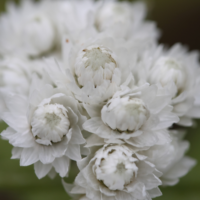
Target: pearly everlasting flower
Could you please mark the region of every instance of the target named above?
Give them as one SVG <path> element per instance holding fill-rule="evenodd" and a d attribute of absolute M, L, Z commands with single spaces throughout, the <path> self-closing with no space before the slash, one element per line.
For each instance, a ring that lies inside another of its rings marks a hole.
<path fill-rule="evenodd" d="M 49 51 L 54 47 L 55 43 L 56 32 L 52 21 L 49 15 L 49 3 L 46 1 L 36 3 L 30 0 L 24 0 L 19 7 L 15 5 L 10 3 L 7 7 L 8 12 L 3 14 L 0 19 L 0 36 L 1 34 L 0 43 L 1 48 L 0 53 L 2 55 L 9 54 L 31 56 L 38 56 Z"/>
<path fill-rule="evenodd" d="M 163 173 L 163 174 L 160 178 L 162 181 L 162 185 L 173 185 L 177 184 L 177 183 L 182 176 L 186 175 L 191 168 L 196 164 L 196 161 L 187 156 L 184 155 L 187 150 L 188 150 L 189 146 L 189 142 L 181 139 L 183 134 L 179 131 L 171 131 L 170 133 L 172 140 L 170 144 L 162 145 L 156 145 L 145 151 L 144 156 L 145 154 L 148 158 L 147 160 L 154 164 L 159 171 Z"/>
<path fill-rule="evenodd" d="M 139 65 L 136 65 L 135 70 L 136 72 L 138 69 L 139 78 L 147 81 L 151 84 L 159 83 L 170 91 L 172 100 L 171 103 L 174 107 L 174 111 L 180 118 L 179 124 L 185 126 L 192 126 L 192 118 L 199 118 L 199 105 L 200 105 L 198 100 L 200 95 L 199 90 L 199 80 L 200 74 L 199 65 L 199 53 L 195 52 L 188 53 L 184 47 L 180 45 L 176 45 L 168 50 L 164 49 L 160 46 L 152 49 L 144 53 Z"/>
<path fill-rule="evenodd" d="M 153 40 L 144 41 L 140 43 L 133 40 L 129 40 L 127 41 L 122 38 L 120 39 L 113 37 L 106 33 L 99 33 L 92 29 L 88 29 L 87 31 L 83 32 L 79 35 L 74 36 L 74 38 L 70 37 L 63 42 L 63 60 L 59 67 L 52 64 L 46 68 L 46 70 L 54 84 L 60 87 L 68 87 L 74 94 L 77 99 L 81 102 L 91 104 L 99 102 L 101 104 L 113 96 L 116 91 L 120 89 L 120 85 L 126 84 L 129 80 L 131 76 L 131 67 L 136 61 L 143 50 L 149 48 L 154 44 Z M 69 87 L 69 78 L 71 83 Z"/>
<path fill-rule="evenodd" d="M 131 145 L 138 147 L 152 146 L 156 144 L 162 145 L 170 142 L 170 138 L 166 128 L 170 127 L 173 123 L 178 122 L 178 118 L 172 111 L 173 107 L 169 105 L 170 101 L 170 96 L 164 89 L 160 88 L 156 85 L 148 86 L 150 85 L 146 84 L 131 90 L 129 87 L 120 88 L 123 89 L 115 93 L 113 97 L 102 106 L 95 104 L 84 104 L 84 106 L 91 118 L 86 121 L 83 125 L 83 127 L 85 130 L 94 134 L 88 141 L 88 146 L 94 146 L 97 141 L 100 143 L 107 142 L 114 140 L 122 140 Z"/>
<path fill-rule="evenodd" d="M 14 94 L 12 98 L 8 98 L 5 100 L 8 111 L 2 114 L 2 118 L 9 126 L 6 131 L 2 132 L 1 136 L 8 140 L 14 147 L 12 154 L 12 158 L 16 158 L 20 159 L 20 165 L 23 166 L 34 164 L 35 172 L 39 179 L 48 174 L 52 168 L 63 177 L 67 175 L 69 170 L 70 160 L 77 160 L 81 159 L 80 144 L 83 144 L 85 141 L 81 133 L 82 124 L 85 120 L 85 117 L 81 115 L 78 108 L 78 104 L 66 91 L 65 94 L 61 93 L 58 89 L 55 89 L 51 86 L 45 84 L 37 79 L 34 79 L 30 92 L 29 98 L 21 95 Z"/>
<path fill-rule="evenodd" d="M 58 173 L 62 177 L 68 176 L 71 160 L 76 161 L 80 171 L 72 185 L 62 182 L 66 190 L 75 200 L 150 200 L 161 195 L 158 185 L 173 185 L 195 165 L 195 161 L 185 155 L 189 146 L 188 142 L 183 140 L 183 132 L 172 130 L 174 124 L 188 126 L 192 125 L 192 118 L 200 118 L 200 73 L 198 53 L 194 52 L 188 53 L 186 49 L 180 45 L 176 45 L 170 49 L 166 49 L 156 43 L 160 33 L 153 22 L 145 20 L 147 14 L 145 5 L 141 2 L 132 3 L 116 1 L 77 0 L 73 1 L 23 0 L 19 6 L 8 2 L 7 13 L 0 15 L 0 119 L 7 123 L 9 127 L 1 133 L 2 138 L 8 140 L 13 147 L 12 154 L 12 159 L 20 159 L 20 166 L 28 166 L 33 164 L 35 172 L 38 178 L 42 178 L 48 175 L 52 178 Z"/>
<path fill-rule="evenodd" d="M 99 9 L 96 16 L 96 25 L 99 30 L 104 30 L 110 27 L 110 26 L 114 26 L 116 24 L 120 23 L 121 25 L 125 23 L 127 23 L 130 27 L 132 21 L 135 21 L 135 23 L 138 23 L 142 21 L 143 20 L 146 13 L 145 7 L 143 3 L 131 4 L 131 5 L 127 2 L 121 2 L 111 1 L 107 1 L 109 2 L 105 2 Z"/>
<path fill-rule="evenodd" d="M 128 73 L 129 69 L 122 69 L 123 65 L 121 64 L 125 61 L 127 54 L 118 62 L 118 57 L 123 57 L 122 52 L 120 52 L 117 45 L 113 41 L 113 39 L 109 38 L 111 43 L 106 44 L 107 39 L 103 37 L 103 38 L 97 41 L 97 37 L 94 41 L 88 42 L 83 46 L 75 45 L 64 52 L 64 62 L 60 64 L 60 68 L 54 64 L 49 65 L 52 67 L 47 67 L 46 70 L 49 75 L 51 79 L 57 86 L 62 87 L 69 87 L 68 81 L 70 78 L 70 88 L 76 96 L 79 101 L 84 102 L 94 101 L 89 99 L 98 99 L 98 95 L 100 102 L 110 97 L 119 85 L 121 81 L 121 76 Z M 103 94 L 102 95 L 102 90 L 109 90 Z M 59 78 L 62 77 L 62 79 Z"/>
<path fill-rule="evenodd" d="M 107 105 L 102 108 L 102 121 L 114 130 L 117 130 L 121 132 L 126 131 L 130 132 L 139 130 L 148 119 L 149 117 L 149 112 L 145 105 L 143 100 L 139 98 L 132 98 L 128 96 L 127 97 L 118 99 L 113 99 L 109 101 L 108 101 Z M 110 120 L 112 117 L 113 121 Z"/>
<path fill-rule="evenodd" d="M 79 85 L 83 86 L 87 84 L 88 80 L 92 81 L 93 82 L 95 87 L 102 84 L 104 80 L 112 80 L 112 77 L 117 66 L 115 55 L 113 55 L 112 51 L 107 48 L 103 46 L 95 45 L 91 46 L 90 45 L 87 49 L 83 49 L 78 55 L 75 65 L 75 74 L 77 78 Z"/>
<path fill-rule="evenodd" d="M 160 174 L 152 163 L 146 161 L 147 157 L 140 154 L 140 150 L 132 148 L 127 145 L 123 144 L 120 145 L 112 144 L 109 145 L 105 145 L 97 151 L 93 151 L 90 156 L 78 162 L 80 172 L 76 178 L 73 187 L 65 183 L 64 184 L 64 188 L 72 194 L 81 195 L 86 199 L 92 200 L 93 199 L 99 200 L 104 199 L 116 200 L 133 199 L 140 200 L 149 199 L 162 195 L 158 187 L 161 183 L 159 178 Z"/>
<path fill-rule="evenodd" d="M 174 59 L 169 57 L 163 57 L 165 56 L 161 57 L 156 61 L 156 62 L 152 70 L 152 72 L 150 76 L 150 82 L 159 82 L 163 87 L 167 85 L 169 84 L 167 83 L 173 82 L 175 85 L 177 89 L 177 93 L 183 89 L 186 81 L 186 71 L 183 64 L 181 63 L 180 63 Z M 175 93 L 174 95 L 176 95 Z"/>
<path fill-rule="evenodd" d="M 156 27 L 154 23 L 146 20 L 145 19 L 147 13 L 146 10 L 146 6 L 144 3 L 140 2 L 133 3 L 131 4 L 127 2 L 108 1 L 104 1 L 101 6 L 97 9 L 95 19 L 95 24 L 97 28 L 98 31 L 102 32 L 106 32 L 112 34 L 116 37 L 122 37 L 128 39 L 135 39 L 135 41 L 141 41 L 145 39 L 143 38 L 148 38 L 157 39 L 159 35 L 159 32 Z"/>

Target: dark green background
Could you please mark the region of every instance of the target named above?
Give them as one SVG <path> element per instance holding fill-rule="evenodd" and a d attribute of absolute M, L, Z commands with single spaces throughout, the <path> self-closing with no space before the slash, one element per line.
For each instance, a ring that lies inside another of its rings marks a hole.
<path fill-rule="evenodd" d="M 12 147 L 6 142 L 8 141 L 0 140 L 0 200 L 53 200 L 57 199 L 62 200 L 67 200 L 68 197 L 63 188 L 59 177 L 56 177 L 56 179 L 52 180 L 47 177 L 41 180 L 38 180 L 34 173 L 33 166 L 25 167 L 19 167 L 19 160 L 10 160 Z M 196 49 L 200 49 L 200 0 L 147 0 L 150 11 L 149 18 L 157 22 L 158 26 L 163 32 L 160 42 L 170 45 L 172 45 L 177 42 L 180 42 L 188 45 L 191 50 Z M 161 188 L 164 195 L 156 199 L 161 200 L 200 200 L 200 166 L 198 163 L 189 174 L 182 178 L 180 182 L 176 186 L 172 187 Z M 197 125 L 196 128 L 190 128 L 186 137 L 191 143 L 191 147 L 188 155 L 200 161 L 200 121 L 197 121 Z M 0 11 L 4 10 L 4 7 L 6 0 L 0 0 Z M 0 132 L 7 127 L 4 123 L 0 123 Z M 76 170 L 75 166 L 73 164 L 71 174 L 75 174 Z"/>

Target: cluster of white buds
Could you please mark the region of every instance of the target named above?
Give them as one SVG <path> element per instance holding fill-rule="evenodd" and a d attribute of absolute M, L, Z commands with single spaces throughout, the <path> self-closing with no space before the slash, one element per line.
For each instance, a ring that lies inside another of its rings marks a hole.
<path fill-rule="evenodd" d="M 195 161 L 184 155 L 190 144 L 183 140 L 183 134 L 174 127 L 181 126 L 191 126 L 194 118 L 200 118 L 200 66 L 198 52 L 188 52 L 182 45 L 176 45 L 169 49 L 163 47 L 157 44 L 159 32 L 153 22 L 145 20 L 146 8 L 142 2 L 132 3 L 128 2 L 87 0 L 79 1 L 51 1 L 41 0 L 36 2 L 32 0 L 23 0 L 19 6 L 9 3 L 6 12 L 0 16 L 0 119 L 7 123 L 8 128 L 1 133 L 2 138 L 8 140 L 13 147 L 12 158 L 19 159 L 21 166 L 33 165 L 38 179 L 58 173 L 60 177 L 70 176 L 70 161 L 76 162 L 80 171 L 77 175 L 73 184 L 63 183 L 66 190 L 73 198 L 80 200 L 150 200 L 161 195 L 159 185 L 173 185 L 195 165 Z"/>

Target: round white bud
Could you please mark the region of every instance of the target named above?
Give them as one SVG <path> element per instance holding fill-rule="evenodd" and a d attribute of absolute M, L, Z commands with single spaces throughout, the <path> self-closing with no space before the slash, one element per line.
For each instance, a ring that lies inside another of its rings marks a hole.
<path fill-rule="evenodd" d="M 58 104 L 46 104 L 48 105 L 39 106 L 35 111 L 32 118 L 31 125 L 32 129 L 32 133 L 36 139 L 36 142 L 40 144 L 47 145 L 52 145 L 52 143 L 56 143 L 61 141 L 64 136 L 68 133 L 70 125 L 70 121 L 69 121 L 67 113 L 67 109 L 62 105 Z"/>
<path fill-rule="evenodd" d="M 152 70 L 150 77 L 150 82 L 154 83 L 157 82 L 161 83 L 162 86 L 166 86 L 169 83 L 173 81 L 177 87 L 177 91 L 178 91 L 184 88 L 186 80 L 186 74 L 185 67 L 178 61 L 177 60 L 170 57 L 161 57 L 160 60 L 159 58 L 153 67 Z"/>
<path fill-rule="evenodd" d="M 97 28 L 101 31 L 109 27 L 110 27 L 116 23 L 127 23 L 132 19 L 132 15 L 130 7 L 128 4 L 119 2 L 109 2 L 102 6 L 97 14 L 96 20 L 96 24 Z"/>
<path fill-rule="evenodd" d="M 22 39 L 22 43 L 23 43 L 26 48 L 27 46 L 27 51 L 29 54 L 34 56 L 37 55 L 44 53 L 50 50 L 53 48 L 55 41 L 55 31 L 52 23 L 49 18 L 42 14 L 34 14 L 36 15 L 31 15 L 26 21 L 22 30 L 22 35 L 23 35 Z"/>
<path fill-rule="evenodd" d="M 96 158 L 95 163 L 93 167 L 95 173 L 98 180 L 103 182 L 110 190 L 121 190 L 125 189 L 126 185 L 130 184 L 134 179 L 136 177 L 137 177 L 138 168 L 136 164 L 139 160 L 133 156 L 133 152 L 128 148 L 125 146 L 114 145 L 116 146 L 109 146 L 103 149 L 101 149 L 96 153 L 95 158 Z"/>
<path fill-rule="evenodd" d="M 75 65 L 75 75 L 77 76 L 77 80 L 80 86 L 84 86 L 88 81 L 92 81 L 96 87 L 102 84 L 103 80 L 112 80 L 112 78 L 115 68 L 117 68 L 117 65 L 115 57 L 112 52 L 112 51 L 105 47 L 96 45 L 92 45 L 87 48 L 80 51 L 77 57 Z"/>
<path fill-rule="evenodd" d="M 131 132 L 136 131 L 142 127 L 142 126 L 146 121 L 149 117 L 149 112 L 146 107 L 142 99 L 136 98 L 124 97 L 122 98 L 114 98 L 109 101 L 108 102 L 103 108 L 101 111 L 101 115 L 102 121 L 106 124 L 112 129 L 114 130 Z"/>

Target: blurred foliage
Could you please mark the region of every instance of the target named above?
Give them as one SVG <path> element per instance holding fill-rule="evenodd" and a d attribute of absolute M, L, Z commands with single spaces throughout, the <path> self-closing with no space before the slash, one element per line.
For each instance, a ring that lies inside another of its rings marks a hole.
<path fill-rule="evenodd" d="M 47 177 L 40 180 L 35 176 L 33 166 L 25 167 L 20 167 L 18 160 L 10 160 L 12 147 L 6 140 L 0 140 L 0 200 L 46 200 L 44 199 L 52 200 L 58 199 L 61 200 L 65 200 L 69 199 L 61 184 L 61 180 L 58 176 L 53 180 Z M 192 49 L 200 49 L 200 28 L 199 24 L 200 18 L 200 0 L 146 0 L 148 6 L 150 11 L 149 18 L 157 22 L 158 26 L 163 32 L 160 42 L 170 45 L 172 45 L 176 42 L 180 42 L 188 45 Z M 163 196 L 156 199 L 163 200 L 200 200 L 200 192 L 199 188 L 200 184 L 200 164 L 197 164 L 195 168 L 184 177 L 181 180 L 176 186 L 161 188 Z M 196 128 L 189 128 L 186 138 L 192 144 L 188 155 L 200 161 L 200 148 L 199 144 L 200 138 L 200 120 L 198 120 Z M 71 172 L 71 178 L 68 179 L 71 183 L 76 173 L 77 169 L 73 162 Z M 0 0 L 0 11 L 5 10 L 5 4 L 6 0 Z M 6 128 L 5 123 L 0 123 L 0 132 Z"/>

